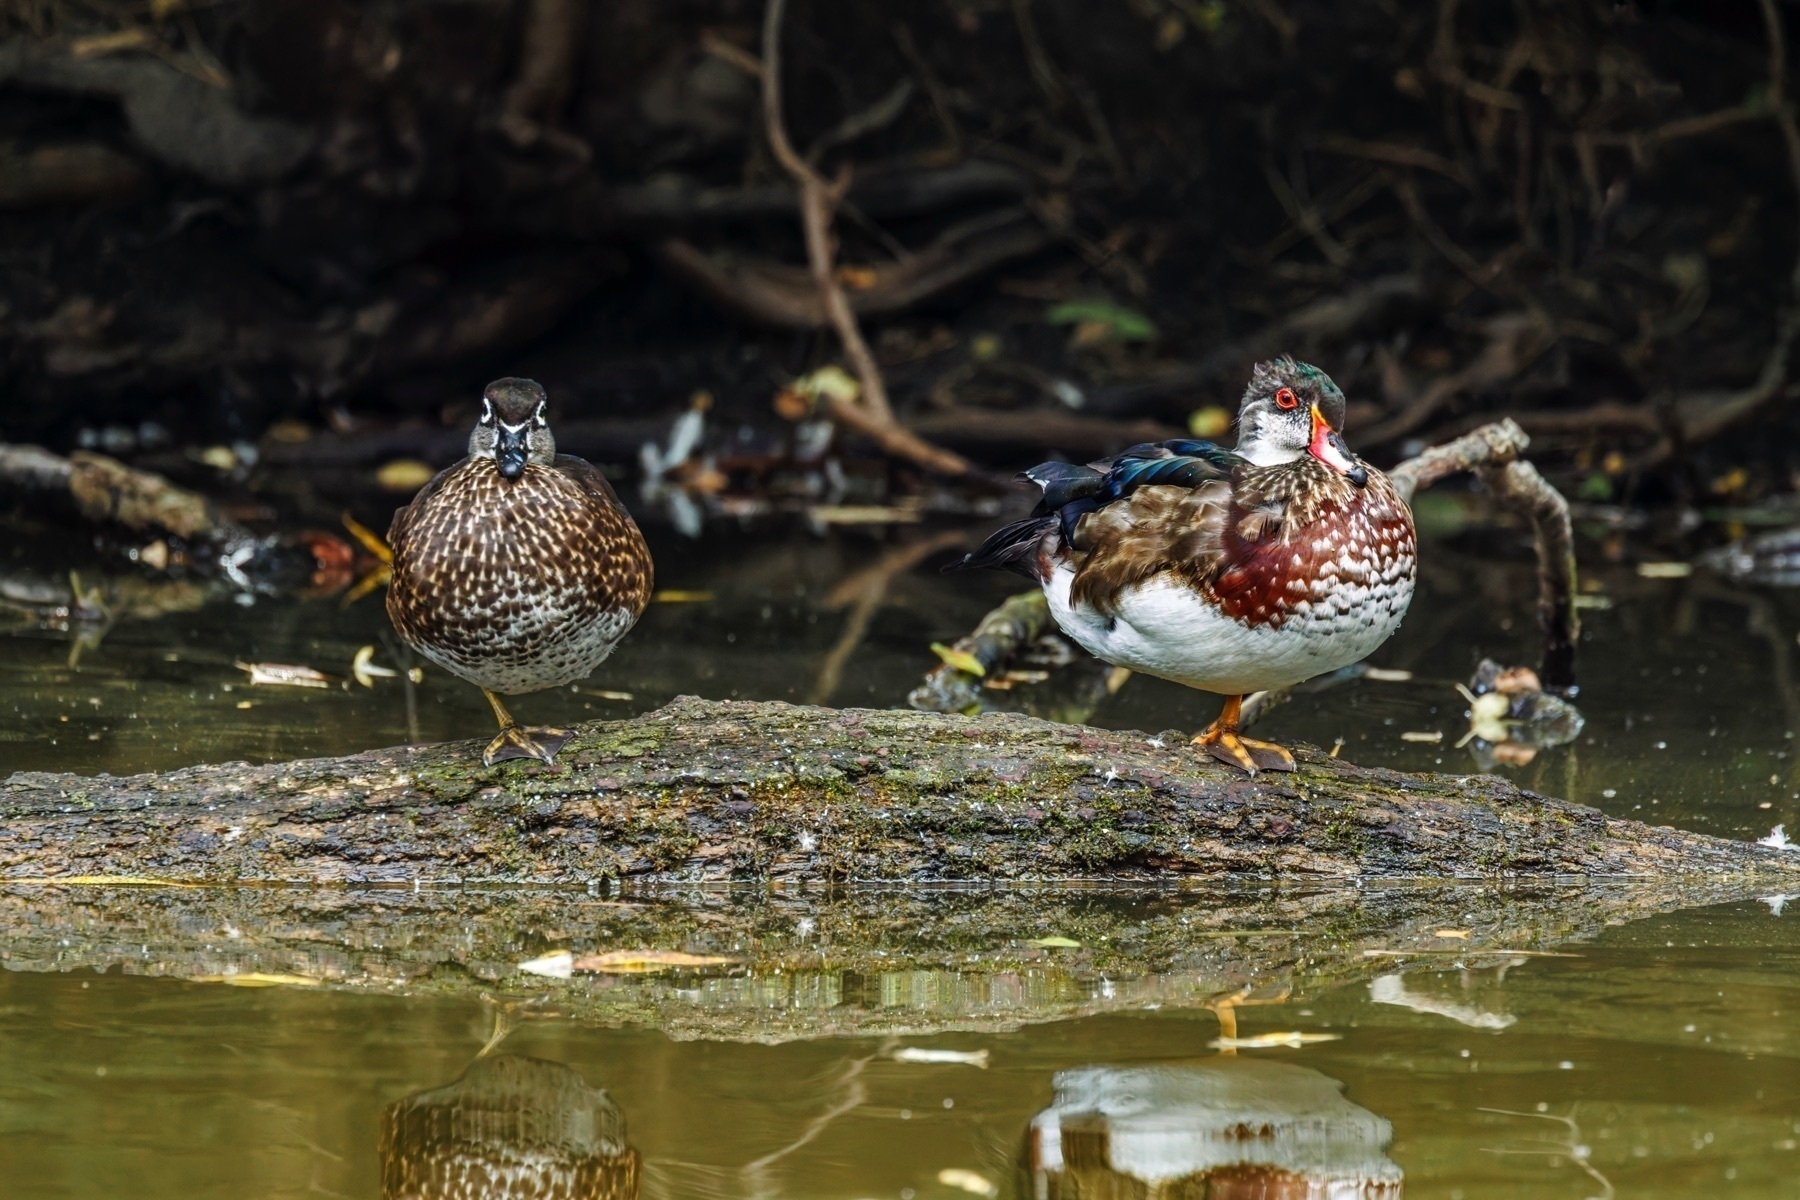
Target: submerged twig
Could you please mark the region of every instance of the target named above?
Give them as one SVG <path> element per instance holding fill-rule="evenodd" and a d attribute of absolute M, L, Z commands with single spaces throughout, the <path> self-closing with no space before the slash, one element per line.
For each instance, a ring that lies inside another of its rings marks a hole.
<path fill-rule="evenodd" d="M 958 639 L 945 653 L 939 651 L 944 660 L 926 675 L 923 682 L 908 696 L 908 703 L 916 710 L 942 712 L 965 712 L 979 705 L 981 681 L 997 668 L 1054 628 L 1047 601 L 1041 589 L 1015 594 L 985 615 L 970 634 Z"/>

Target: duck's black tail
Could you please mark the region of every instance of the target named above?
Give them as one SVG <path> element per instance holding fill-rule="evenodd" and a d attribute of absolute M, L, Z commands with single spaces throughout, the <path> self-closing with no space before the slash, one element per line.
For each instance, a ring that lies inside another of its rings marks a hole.
<path fill-rule="evenodd" d="M 1036 582 L 1043 581 L 1044 539 L 1059 523 L 1055 514 L 1030 516 L 1005 526 L 991 535 L 975 550 L 941 568 L 946 572 L 978 568 L 996 568 L 1020 574 Z"/>

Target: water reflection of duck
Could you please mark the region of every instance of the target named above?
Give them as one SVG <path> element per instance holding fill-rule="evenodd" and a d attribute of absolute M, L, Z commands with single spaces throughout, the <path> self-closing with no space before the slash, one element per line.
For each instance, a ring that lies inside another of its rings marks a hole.
<path fill-rule="evenodd" d="M 1399 1200 L 1404 1174 L 1384 1153 L 1393 1136 L 1390 1122 L 1346 1100 L 1339 1082 L 1312 1070 L 1287 1063 L 1223 1058 L 1194 1064 L 1138 1068 L 1090 1067 L 1057 1073 L 1055 1101 L 1031 1121 L 1026 1162 L 1035 1200 L 1190 1200 Z"/>
<path fill-rule="evenodd" d="M 419 1092 L 394 1103 L 383 1112 L 380 1147 L 383 1200 L 637 1200 L 640 1187 L 640 1154 L 627 1143 L 624 1118 L 606 1091 L 590 1087 L 578 1072 L 559 1064 L 511 1054 L 479 1058 L 459 1079 L 443 1087 Z"/>

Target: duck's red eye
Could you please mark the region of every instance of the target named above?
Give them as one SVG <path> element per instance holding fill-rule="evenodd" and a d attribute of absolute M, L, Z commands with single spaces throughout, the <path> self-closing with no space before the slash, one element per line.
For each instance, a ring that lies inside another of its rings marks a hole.
<path fill-rule="evenodd" d="M 1292 410 L 1298 406 L 1299 400 L 1296 394 L 1291 388 L 1284 387 L 1275 392 L 1275 401 L 1279 408 L 1286 410 Z"/>

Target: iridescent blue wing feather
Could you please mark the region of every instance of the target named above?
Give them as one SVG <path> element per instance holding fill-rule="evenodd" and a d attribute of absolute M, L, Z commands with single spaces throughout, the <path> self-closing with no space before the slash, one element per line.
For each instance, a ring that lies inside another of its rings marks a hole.
<path fill-rule="evenodd" d="M 1233 470 L 1247 461 L 1239 455 L 1209 442 L 1189 439 L 1178 439 L 1159 443 L 1147 443 L 1132 447 L 1107 463 L 1104 484 L 1091 494 L 1099 506 L 1123 498 L 1140 487 L 1159 485 L 1196 488 L 1211 482 L 1229 479 Z"/>
<path fill-rule="evenodd" d="M 1043 494 L 1032 516 L 996 531 L 978 549 L 947 565 L 945 570 L 995 566 L 1041 580 L 1045 564 L 1043 549 L 1046 536 L 1056 529 L 1064 546 L 1073 545 L 1076 527 L 1084 515 L 1128 496 L 1138 488 L 1155 485 L 1194 488 L 1230 478 L 1232 471 L 1247 459 L 1207 441 L 1176 439 L 1133 446 L 1111 459 L 1090 464 L 1044 463 L 1023 472 L 1020 478 L 1038 485 Z"/>

